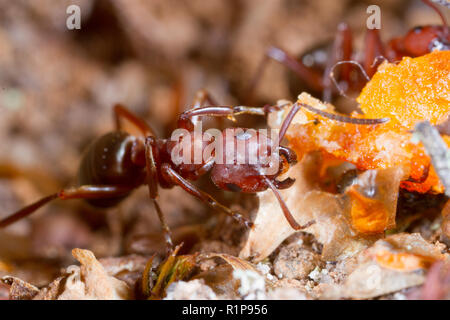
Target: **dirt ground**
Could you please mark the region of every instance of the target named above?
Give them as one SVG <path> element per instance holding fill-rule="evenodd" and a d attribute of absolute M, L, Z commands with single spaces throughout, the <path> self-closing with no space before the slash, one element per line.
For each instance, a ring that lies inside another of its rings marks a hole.
<path fill-rule="evenodd" d="M 330 42 L 340 22 L 345 21 L 352 27 L 356 52 L 361 52 L 367 16 L 366 9 L 369 4 L 380 4 L 382 15 L 381 37 L 385 40 L 402 35 L 413 26 L 442 23 L 437 15 L 419 1 L 281 0 L 262 1 L 240 0 L 151 0 L 68 0 L 58 1 L 0 0 L 0 218 L 48 194 L 77 183 L 77 170 L 84 151 L 91 141 L 114 128 L 112 106 L 120 102 L 147 121 L 161 137 L 169 137 L 176 124 L 178 114 L 189 108 L 197 91 L 205 88 L 220 105 L 237 105 L 248 99 L 248 85 L 269 45 L 277 45 L 296 56 L 311 48 Z M 95 208 L 80 200 L 52 202 L 32 215 L 0 231 L 0 299 L 132 299 L 155 298 L 178 299 L 385 299 L 450 298 L 448 263 L 440 262 L 415 270 L 399 271 L 380 266 L 371 257 L 384 250 L 402 249 L 430 259 L 448 261 L 449 241 L 441 231 L 441 211 L 447 199 L 443 194 L 417 194 L 400 190 L 396 213 L 396 227 L 376 237 L 352 238 L 345 249 L 328 247 L 319 235 L 322 229 L 343 227 L 332 219 L 328 227 L 318 224 L 314 232 L 305 231 L 282 235 L 269 231 L 256 241 L 272 242 L 274 249 L 257 259 L 249 250 L 249 231 L 230 218 L 211 209 L 178 187 L 160 190 L 159 202 L 177 243 L 183 242 L 178 258 L 165 260 L 165 247 L 160 224 L 146 187 L 140 187 L 116 207 L 105 209 Z M 280 64 L 272 61 L 262 76 L 253 98 L 253 105 L 275 104 L 279 99 L 294 100 L 305 88 L 292 89 L 292 75 Z M 221 191 L 206 176 L 194 183 L 221 202 L 252 220 L 266 207 L 269 216 L 274 210 L 261 204 L 266 199 L 255 195 Z M 236 121 L 205 119 L 205 127 L 265 127 L 266 119 L 255 116 L 242 116 Z M 71 3 L 81 7 L 81 30 L 68 30 L 66 9 Z M 155 285 L 165 267 L 176 271 L 173 279 Z M 335 102 L 341 112 L 353 110 L 354 103 L 337 97 Z M 334 249 L 334 257 L 323 254 Z M 304 169 L 307 164 L 303 161 L 298 167 Z"/>

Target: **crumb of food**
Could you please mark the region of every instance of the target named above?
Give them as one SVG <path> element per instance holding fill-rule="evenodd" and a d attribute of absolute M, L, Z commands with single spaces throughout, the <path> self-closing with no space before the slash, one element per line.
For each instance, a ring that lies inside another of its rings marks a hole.
<path fill-rule="evenodd" d="M 391 128 L 398 130 L 399 125 L 404 128 L 412 129 L 417 122 L 427 120 L 434 124 L 443 123 L 447 118 L 450 111 L 450 98 L 448 94 L 450 87 L 450 50 L 436 51 L 416 58 L 404 57 L 398 65 L 384 62 L 362 91 L 357 100 L 366 117 L 371 118 L 391 118 L 386 125 Z"/>

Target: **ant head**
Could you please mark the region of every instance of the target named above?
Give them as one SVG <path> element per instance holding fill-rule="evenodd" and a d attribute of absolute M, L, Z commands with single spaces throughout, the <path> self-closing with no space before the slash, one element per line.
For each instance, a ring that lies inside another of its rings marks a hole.
<path fill-rule="evenodd" d="M 411 30 L 405 37 L 403 43 L 405 49 L 408 54 L 412 56 L 422 56 L 434 50 L 450 50 L 450 30 L 445 17 L 437 5 L 430 0 L 422 0 L 423 3 L 435 11 L 439 16 L 442 21 L 442 26 L 431 26 L 417 27 Z"/>
<path fill-rule="evenodd" d="M 403 44 L 406 51 L 409 55 L 414 56 L 421 56 L 426 54 L 434 50 L 450 50 L 450 32 L 449 27 L 445 26 L 431 26 L 417 27 L 408 32 L 404 39 Z"/>

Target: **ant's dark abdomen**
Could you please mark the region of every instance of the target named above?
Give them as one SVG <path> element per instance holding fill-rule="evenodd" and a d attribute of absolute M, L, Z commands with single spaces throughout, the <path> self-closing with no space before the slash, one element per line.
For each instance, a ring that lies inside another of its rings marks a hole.
<path fill-rule="evenodd" d="M 78 175 L 78 179 L 79 185 L 115 185 L 135 187 L 143 183 L 145 177 L 144 168 L 133 163 L 132 157 L 133 145 L 139 142 L 135 137 L 130 135 L 125 132 L 115 131 L 106 134 L 98 138 L 89 146 L 85 152 L 80 165 Z M 128 195 L 125 195 L 118 198 L 87 200 L 90 204 L 100 207 L 112 207 Z"/>

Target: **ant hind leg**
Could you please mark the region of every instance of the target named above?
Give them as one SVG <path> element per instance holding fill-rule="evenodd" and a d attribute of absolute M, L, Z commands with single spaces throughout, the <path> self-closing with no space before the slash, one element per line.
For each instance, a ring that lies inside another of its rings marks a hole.
<path fill-rule="evenodd" d="M 52 194 L 41 199 L 23 208 L 0 221 L 0 228 L 4 228 L 21 219 L 26 217 L 53 200 L 59 199 L 63 200 L 76 199 L 100 199 L 115 198 L 123 196 L 131 192 L 132 188 L 112 185 L 83 185 L 83 186 L 64 189 L 57 193 Z"/>

